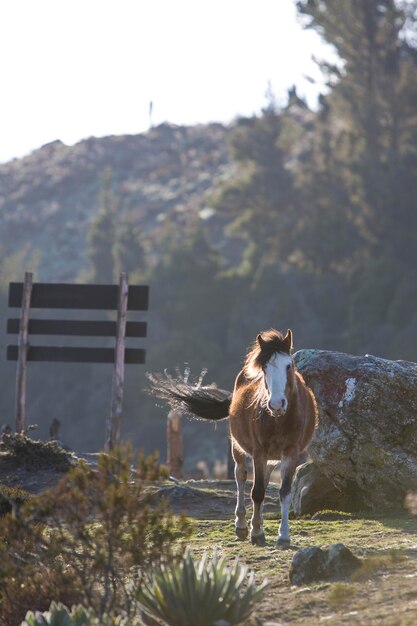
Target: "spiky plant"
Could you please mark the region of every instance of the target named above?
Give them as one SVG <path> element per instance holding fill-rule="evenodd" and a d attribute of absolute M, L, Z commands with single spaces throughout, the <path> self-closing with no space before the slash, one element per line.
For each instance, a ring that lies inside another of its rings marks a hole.
<path fill-rule="evenodd" d="M 66 606 L 60 603 L 52 602 L 49 611 L 43 612 L 36 611 L 36 612 L 29 611 L 20 626 L 135 626 L 135 623 L 123 617 L 110 617 L 105 615 L 99 618 L 95 614 L 94 610 L 86 608 L 80 605 L 69 610 Z"/>
<path fill-rule="evenodd" d="M 49 611 L 44 612 L 34 611 L 36 612 L 29 611 L 26 615 L 25 619 L 20 626 L 91 626 L 94 615 L 93 611 L 80 606 L 74 607 L 71 611 L 64 604 L 52 602 Z"/>
<path fill-rule="evenodd" d="M 220 558 L 216 552 L 210 560 L 206 554 L 196 563 L 188 550 L 182 559 L 163 565 L 146 581 L 138 595 L 138 600 L 144 622 L 150 626 L 211 626 L 221 620 L 232 626 L 236 626 L 246 621 L 263 596 L 268 585 L 266 579 L 260 586 L 256 586 L 253 573 L 237 559 L 231 568 L 227 566 L 225 558 Z"/>

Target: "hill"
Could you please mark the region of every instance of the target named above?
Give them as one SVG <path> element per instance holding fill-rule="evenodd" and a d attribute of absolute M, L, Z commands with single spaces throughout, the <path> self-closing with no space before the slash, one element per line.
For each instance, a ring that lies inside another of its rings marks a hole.
<path fill-rule="evenodd" d="M 118 207 L 118 216 L 133 222 L 137 225 L 147 248 L 151 248 L 164 219 L 180 224 L 186 222 L 200 212 L 203 218 L 211 215 L 211 211 L 205 212 L 204 194 L 210 187 L 228 174 L 233 167 L 228 148 L 228 135 L 231 129 L 218 124 L 184 127 L 163 124 L 144 134 L 87 139 L 69 147 L 59 141 L 49 143 L 25 157 L 0 165 L 0 249 L 4 258 L 21 251 L 27 260 L 35 256 L 38 267 L 37 277 L 46 281 L 73 281 L 88 265 L 86 254 L 88 228 L 99 209 L 100 184 L 103 172 L 110 169 Z"/>
<path fill-rule="evenodd" d="M 209 234 L 220 246 L 225 236 L 220 218 L 205 203 L 205 193 L 219 182 L 231 176 L 236 167 L 229 154 L 228 138 L 232 128 L 216 124 L 182 127 L 165 124 L 139 135 L 90 138 L 69 147 L 58 141 L 43 146 L 26 157 L 0 165 L 0 246 L 3 262 L 0 278 L 0 308 L 3 320 L 8 316 L 6 298 L 8 282 L 22 279 L 24 269 L 34 270 L 36 281 L 59 282 L 90 282 L 94 279 L 87 252 L 89 231 L 100 210 L 103 175 L 110 171 L 116 204 L 116 219 L 133 226 L 146 253 L 146 270 L 157 263 L 164 250 L 164 230 L 169 226 L 180 234 L 195 219 L 202 223 Z M 62 422 L 62 439 L 70 446 L 80 450 L 97 450 L 103 445 L 105 421 L 109 405 L 110 368 L 72 365 L 34 364 L 29 368 L 27 402 L 27 423 L 39 425 L 34 436 L 47 438 L 49 425 L 55 417 Z M 134 367 L 126 372 L 126 414 L 124 420 L 125 435 L 150 451 L 159 447 L 164 458 L 165 410 L 142 398 L 144 367 Z M 10 343 L 4 323 L 0 329 L 1 373 L 7 392 L 0 397 L 0 423 L 13 425 L 15 364 L 5 362 L 6 344 Z M 162 336 L 158 313 L 158 293 L 164 309 L 162 287 L 152 284 L 153 302 L 148 316 L 150 339 L 144 343 L 148 350 L 148 367 L 154 368 L 152 350 Z M 193 448 L 192 440 L 199 425 L 189 423 L 185 428 L 186 448 Z M 143 419 L 153 412 L 160 419 L 150 423 Z M 223 439 L 225 429 L 221 428 L 215 436 Z M 219 455 L 226 455 L 226 441 Z M 163 350 L 162 366 L 167 366 Z M 172 325 L 163 332 L 173 333 Z M 180 354 L 175 364 L 183 363 Z"/>

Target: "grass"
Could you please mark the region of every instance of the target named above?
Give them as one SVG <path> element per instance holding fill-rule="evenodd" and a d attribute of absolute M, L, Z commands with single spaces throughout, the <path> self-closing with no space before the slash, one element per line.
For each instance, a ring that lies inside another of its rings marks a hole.
<path fill-rule="evenodd" d="M 381 572 L 388 571 L 391 567 L 404 562 L 407 558 L 405 554 L 404 550 L 391 548 L 384 553 L 375 555 L 376 556 L 371 555 L 364 558 L 360 569 L 355 572 L 352 577 L 352 581 L 361 581 L 369 579 Z"/>
<path fill-rule="evenodd" d="M 257 625 L 269 621 L 281 622 L 293 626 L 315 626 L 322 621 L 331 625 L 363 626 L 375 623 L 379 626 L 409 626 L 417 626 L 417 518 L 406 514 L 369 516 L 355 515 L 338 511 L 327 511 L 315 516 L 294 519 L 290 522 L 292 534 L 292 548 L 285 551 L 275 545 L 279 523 L 278 506 L 275 501 L 275 512 L 269 507 L 264 519 L 266 542 L 264 547 L 252 546 L 249 541 L 241 542 L 236 540 L 234 530 L 234 503 L 217 519 L 204 518 L 204 511 L 199 510 L 193 518 L 193 534 L 189 544 L 194 554 L 199 557 L 206 549 L 210 554 L 217 550 L 231 560 L 238 556 L 254 570 L 258 583 L 266 577 L 270 580 L 270 590 L 257 612 Z M 330 583 L 318 582 L 302 588 L 291 586 L 288 577 L 289 566 L 296 549 L 314 545 L 326 546 L 332 543 L 343 543 L 363 560 L 363 566 L 351 581 Z M 249 504 L 247 518 L 249 522 L 251 512 Z"/>
<path fill-rule="evenodd" d="M 344 605 L 351 601 L 354 594 L 354 588 L 351 584 L 340 582 L 334 584 L 328 594 L 327 598 L 327 602 L 331 608 L 338 608 L 342 605 Z"/>

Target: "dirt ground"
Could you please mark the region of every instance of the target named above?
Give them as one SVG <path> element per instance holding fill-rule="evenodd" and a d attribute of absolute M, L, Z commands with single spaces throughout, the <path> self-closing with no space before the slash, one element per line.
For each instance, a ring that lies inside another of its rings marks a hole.
<path fill-rule="evenodd" d="M 316 514 L 313 518 L 306 517 L 291 520 L 292 546 L 288 551 L 275 546 L 278 529 L 278 485 L 272 483 L 268 489 L 265 508 L 265 522 L 266 546 L 254 548 L 249 541 L 242 542 L 235 540 L 233 523 L 235 500 L 234 481 L 190 481 L 179 484 L 167 484 L 157 491 L 159 497 L 166 497 L 174 510 L 186 512 L 194 521 L 194 529 L 190 547 L 197 557 L 207 550 L 210 555 L 215 550 L 233 559 L 238 557 L 255 571 L 259 583 L 266 577 L 270 582 L 270 588 L 252 621 L 251 626 L 269 623 L 296 626 L 315 626 L 319 624 L 360 626 L 417 626 L 417 517 L 405 513 L 373 516 L 348 514 L 341 512 Z M 323 547 L 333 543 L 343 543 L 363 560 L 363 566 L 353 579 L 341 582 L 320 582 L 303 587 L 290 586 L 289 577 L 289 566 L 295 551 L 300 548 L 314 545 Z M 250 515 L 250 500 L 247 496 L 248 519 Z"/>

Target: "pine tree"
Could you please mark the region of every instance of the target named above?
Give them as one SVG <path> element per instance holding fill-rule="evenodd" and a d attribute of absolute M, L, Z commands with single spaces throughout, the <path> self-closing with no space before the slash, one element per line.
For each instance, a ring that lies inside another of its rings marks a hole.
<path fill-rule="evenodd" d="M 297 135 L 297 123 L 284 112 L 278 112 L 271 106 L 265 109 L 262 116 L 239 120 L 232 136 L 232 153 L 239 166 L 240 173 L 237 178 L 222 185 L 213 203 L 219 212 L 229 223 L 227 234 L 241 238 L 245 244 L 243 258 L 239 270 L 240 274 L 253 276 L 255 283 L 267 266 L 286 261 L 293 250 L 294 236 L 294 228 L 297 221 L 297 196 L 293 181 L 293 175 L 288 163 L 291 158 L 291 147 L 294 142 L 293 134 Z"/>
<path fill-rule="evenodd" d="M 146 272 L 146 265 L 144 249 L 141 242 L 139 228 L 134 222 L 123 217 L 121 217 L 116 230 L 116 239 L 114 251 L 117 272 L 127 272 L 129 275 L 130 282 L 142 279 Z"/>
<path fill-rule="evenodd" d="M 112 186 L 112 173 L 109 167 L 102 173 L 99 200 L 99 210 L 91 224 L 88 235 L 88 245 L 87 254 L 92 266 L 93 274 L 92 278 L 95 282 L 108 283 L 112 283 L 115 278 L 115 254 L 116 232 L 116 201 Z"/>
<path fill-rule="evenodd" d="M 331 91 L 322 101 L 327 108 L 331 158 L 329 171 L 336 171 L 340 188 L 344 193 L 344 211 L 348 210 L 364 242 L 360 246 L 362 259 L 353 268 L 350 284 L 350 349 L 377 352 L 396 357 L 402 354 L 414 359 L 409 350 L 410 339 L 415 331 L 417 319 L 414 313 L 417 302 L 417 293 L 415 289 L 417 253 L 417 212 L 415 202 L 417 195 L 417 113 L 415 105 L 417 100 L 416 1 L 398 2 L 391 0 L 349 0 L 345 2 L 334 0 L 301 0 L 297 6 L 311 26 L 320 32 L 326 41 L 335 47 L 343 63 L 336 67 L 323 63 L 322 68 L 327 74 Z M 325 138 L 325 129 L 317 127 L 319 137 Z M 321 201 L 326 192 L 317 190 Z M 405 307 L 405 293 L 408 301 Z"/>
<path fill-rule="evenodd" d="M 417 160 L 414 147 L 417 140 L 417 117 L 415 107 L 417 88 L 417 54 L 408 41 L 416 30 L 416 19 L 412 19 L 411 4 L 417 9 L 417 2 L 398 3 L 393 0 L 302 0 L 298 2 L 298 10 L 309 19 L 309 26 L 318 30 L 326 41 L 335 47 L 343 63 L 342 67 L 321 63 L 322 70 L 327 74 L 332 90 L 326 101 L 329 108 L 329 123 L 339 148 L 337 156 L 348 187 L 357 222 L 375 257 L 386 254 L 397 260 L 399 254 L 406 263 L 417 261 L 417 253 L 408 233 L 417 231 L 417 212 L 410 201 L 417 191 Z"/>

